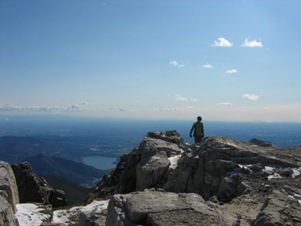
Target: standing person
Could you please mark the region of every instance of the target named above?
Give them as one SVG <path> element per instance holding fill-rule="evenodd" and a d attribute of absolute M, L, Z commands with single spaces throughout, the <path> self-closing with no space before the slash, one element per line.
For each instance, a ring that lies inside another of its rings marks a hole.
<path fill-rule="evenodd" d="M 198 116 L 197 118 L 197 122 L 195 122 L 192 126 L 191 130 L 190 131 L 190 137 L 192 137 L 192 133 L 193 131 L 193 135 L 195 140 L 195 144 L 200 143 L 202 139 L 204 136 L 204 130 L 202 121 L 202 117 Z"/>

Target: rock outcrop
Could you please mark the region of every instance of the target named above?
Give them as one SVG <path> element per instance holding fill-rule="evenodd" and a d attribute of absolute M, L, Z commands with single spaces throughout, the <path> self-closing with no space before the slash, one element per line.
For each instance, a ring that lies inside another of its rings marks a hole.
<path fill-rule="evenodd" d="M 18 224 L 17 220 L 14 214 L 16 213 L 16 206 L 19 202 L 18 189 L 16 183 L 14 174 L 9 164 L 5 162 L 1 161 L 0 162 L 0 225 L 14 226 Z"/>
<path fill-rule="evenodd" d="M 227 219 L 227 217 L 233 218 L 229 216 L 226 217 L 222 215 L 213 203 L 207 202 L 200 196 L 194 193 L 175 193 L 146 190 L 143 192 L 137 192 L 123 195 L 119 194 L 112 197 L 109 203 L 108 209 L 108 213 L 106 221 L 106 225 L 225 225 L 233 225 L 230 223 L 234 219 Z"/>
<path fill-rule="evenodd" d="M 69 212 L 72 213 L 72 225 L 98 225 L 117 226 L 126 225 L 130 226 L 139 225 L 164 226 L 179 225 L 230 225 L 237 226 L 292 225 L 301 226 L 301 147 L 279 148 L 268 142 L 253 139 L 249 142 L 243 142 L 223 137 L 207 137 L 198 145 L 186 144 L 176 131 L 149 132 L 140 145 L 127 154 L 122 156 L 115 169 L 104 177 L 87 199 L 88 206 L 80 208 L 71 208 Z M 56 197 L 55 191 L 49 186 L 45 180 L 33 173 L 29 163 L 24 163 L 12 165 L 12 170 L 7 163 L 0 162 L 0 225 L 18 225 L 15 215 L 15 205 L 19 202 L 37 202 L 45 205 L 52 204 L 53 206 L 65 204 L 64 195 Z M 47 214 L 47 219 L 43 221 L 42 225 L 61 225 L 61 221 L 55 222 L 51 215 L 63 218 L 68 211 L 54 214 L 51 208 Z"/>
<path fill-rule="evenodd" d="M 45 179 L 37 175 L 33 172 L 29 163 L 25 162 L 24 163 L 14 164 L 12 166 L 17 182 L 20 201 L 22 203 L 34 202 L 41 203 L 44 205 L 51 205 L 54 207 L 64 206 L 67 205 L 67 200 L 66 200 L 64 191 L 54 189 L 47 183 Z"/>
<path fill-rule="evenodd" d="M 168 219 L 177 219 L 178 225 L 202 225 L 202 219 L 211 219 L 210 215 L 202 213 L 191 207 L 187 208 L 187 213 L 182 209 L 166 211 L 172 205 L 166 197 L 172 196 L 171 201 L 177 197 L 183 200 L 181 194 L 198 196 L 196 203 L 202 203 L 205 209 L 211 210 L 213 215 L 218 212 L 219 219 L 211 224 L 220 225 L 301 225 L 301 179 L 300 175 L 301 169 L 301 148 L 278 148 L 267 142 L 254 139 L 249 142 L 243 142 L 223 137 L 206 137 L 200 145 L 193 145 L 185 144 L 179 134 L 175 130 L 166 132 L 150 132 L 144 139 L 141 145 L 128 154 L 121 157 L 120 161 L 112 172 L 104 177 L 87 199 L 88 203 L 95 199 L 111 199 L 108 211 L 107 225 L 133 225 L 140 224 L 157 225 L 176 225 L 173 221 L 168 224 Z M 137 211 L 142 205 L 147 213 Z M 185 224 L 185 214 L 191 216 Z M 154 192 L 144 191 L 146 189 L 153 189 Z M 116 222 L 115 217 L 119 217 L 120 221 Z M 158 212 L 153 209 L 159 207 Z"/>

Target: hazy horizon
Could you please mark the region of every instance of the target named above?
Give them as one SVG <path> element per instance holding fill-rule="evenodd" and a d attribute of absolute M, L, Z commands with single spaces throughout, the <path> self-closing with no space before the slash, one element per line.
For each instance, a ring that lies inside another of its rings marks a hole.
<path fill-rule="evenodd" d="M 169 117 L 164 118 L 142 117 L 128 117 L 118 116 L 120 117 L 112 116 L 83 116 L 79 115 L 59 114 L 0 114 L 0 122 L 9 121 L 15 119 L 23 119 L 38 120 L 42 119 L 47 121 L 56 120 L 62 120 L 85 121 L 89 121 L 93 120 L 98 121 L 138 121 L 154 121 L 187 122 L 191 123 L 197 120 L 197 116 L 189 119 L 185 118 L 167 118 Z M 224 120 L 218 119 L 214 120 L 210 119 L 205 119 L 203 116 L 203 122 L 224 123 L 268 123 L 266 124 L 273 123 L 292 123 L 301 124 L 301 122 L 297 121 L 290 121 L 289 118 L 285 121 L 270 121 L 258 120 L 250 121 L 246 120 L 242 121 L 233 119 L 234 120 Z M 197 115 L 201 117 L 201 114 Z"/>
<path fill-rule="evenodd" d="M 77 137 L 90 137 L 97 140 L 100 137 L 105 140 L 110 139 L 123 143 L 127 136 L 132 136 L 132 139 L 139 143 L 145 135 L 150 131 L 158 131 L 175 130 L 179 132 L 186 142 L 194 142 L 189 136 L 189 132 L 191 127 L 195 120 L 164 120 L 153 119 L 149 120 L 145 119 L 124 119 L 92 118 L 68 116 L 54 116 L 50 117 L 44 116 L 37 117 L 33 116 L 21 116 L 11 117 L 13 116 L 4 117 L 0 115 L 0 136 L 40 136 Z M 264 139 L 273 143 L 282 145 L 291 143 L 301 145 L 301 123 L 291 122 L 240 122 L 210 121 L 204 120 L 205 136 L 225 136 L 231 138 L 247 141 L 253 138 Z"/>

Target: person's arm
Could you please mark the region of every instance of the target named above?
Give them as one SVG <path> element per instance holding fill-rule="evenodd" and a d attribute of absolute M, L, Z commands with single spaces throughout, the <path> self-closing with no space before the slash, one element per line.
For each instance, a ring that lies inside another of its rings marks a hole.
<path fill-rule="evenodd" d="M 192 132 L 194 131 L 195 127 L 194 123 L 190 131 L 190 137 L 192 137 Z"/>

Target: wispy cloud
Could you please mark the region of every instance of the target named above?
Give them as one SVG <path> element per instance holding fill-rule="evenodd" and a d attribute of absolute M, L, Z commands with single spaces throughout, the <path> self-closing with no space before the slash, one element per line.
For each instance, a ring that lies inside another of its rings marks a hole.
<path fill-rule="evenodd" d="M 227 69 L 226 74 L 234 74 L 238 72 L 236 69 L 230 69 L 232 70 L 228 70 Z"/>
<path fill-rule="evenodd" d="M 173 107 L 169 108 L 155 108 L 150 111 L 161 112 L 185 112 L 195 110 L 200 111 L 198 110 L 202 110 L 198 107 L 192 106 L 186 106 L 182 108 L 175 108 L 177 107 L 171 108 Z"/>
<path fill-rule="evenodd" d="M 123 108 L 111 107 L 112 108 L 103 109 L 103 111 L 107 111 L 120 112 L 125 112 L 129 110 Z"/>
<path fill-rule="evenodd" d="M 241 97 L 254 101 L 256 101 L 260 98 L 259 97 L 258 95 L 250 94 L 245 94 Z"/>
<path fill-rule="evenodd" d="M 172 62 L 171 60 L 169 64 L 175 67 L 179 66 L 178 65 L 178 62 L 174 60 Z"/>
<path fill-rule="evenodd" d="M 152 109 L 151 111 L 160 112 L 176 112 L 183 111 L 183 109 L 177 108 L 154 108 L 156 109 Z"/>
<path fill-rule="evenodd" d="M 231 42 L 226 39 L 222 37 L 220 38 L 219 38 L 213 42 L 214 43 L 210 46 L 215 47 L 232 47 L 233 45 Z"/>
<path fill-rule="evenodd" d="M 179 94 L 177 94 L 176 93 L 175 100 L 180 101 L 188 101 L 189 99 Z"/>
<path fill-rule="evenodd" d="M 196 98 L 188 98 L 179 94 L 176 94 L 175 97 L 174 97 L 176 101 L 185 101 L 198 102 L 198 99 Z"/>
<path fill-rule="evenodd" d="M 213 68 L 213 66 L 212 65 L 207 63 L 207 64 L 202 65 L 203 68 Z"/>
<path fill-rule="evenodd" d="M 222 102 L 217 104 L 219 106 L 233 106 L 233 104 L 228 102 Z"/>
<path fill-rule="evenodd" d="M 249 40 L 247 37 L 244 42 L 241 46 L 244 47 L 248 47 L 252 48 L 257 47 L 263 47 L 263 46 L 262 42 L 261 42 L 254 40 Z"/>
<path fill-rule="evenodd" d="M 49 106 L 18 106 L 8 104 L 0 106 L 0 112 L 12 112 L 19 113 L 17 112 L 23 113 L 21 112 L 32 113 L 43 113 L 62 112 L 80 112 L 87 111 L 87 109 L 82 107 L 79 105 L 73 105 L 65 107 Z"/>
<path fill-rule="evenodd" d="M 68 107 L 65 109 L 69 112 L 79 112 L 83 111 L 83 107 L 82 109 L 79 105 L 72 105 Z"/>
<path fill-rule="evenodd" d="M 186 66 L 187 65 L 183 63 L 179 63 L 175 60 L 173 60 L 169 62 L 170 65 L 177 68 L 181 68 Z"/>

